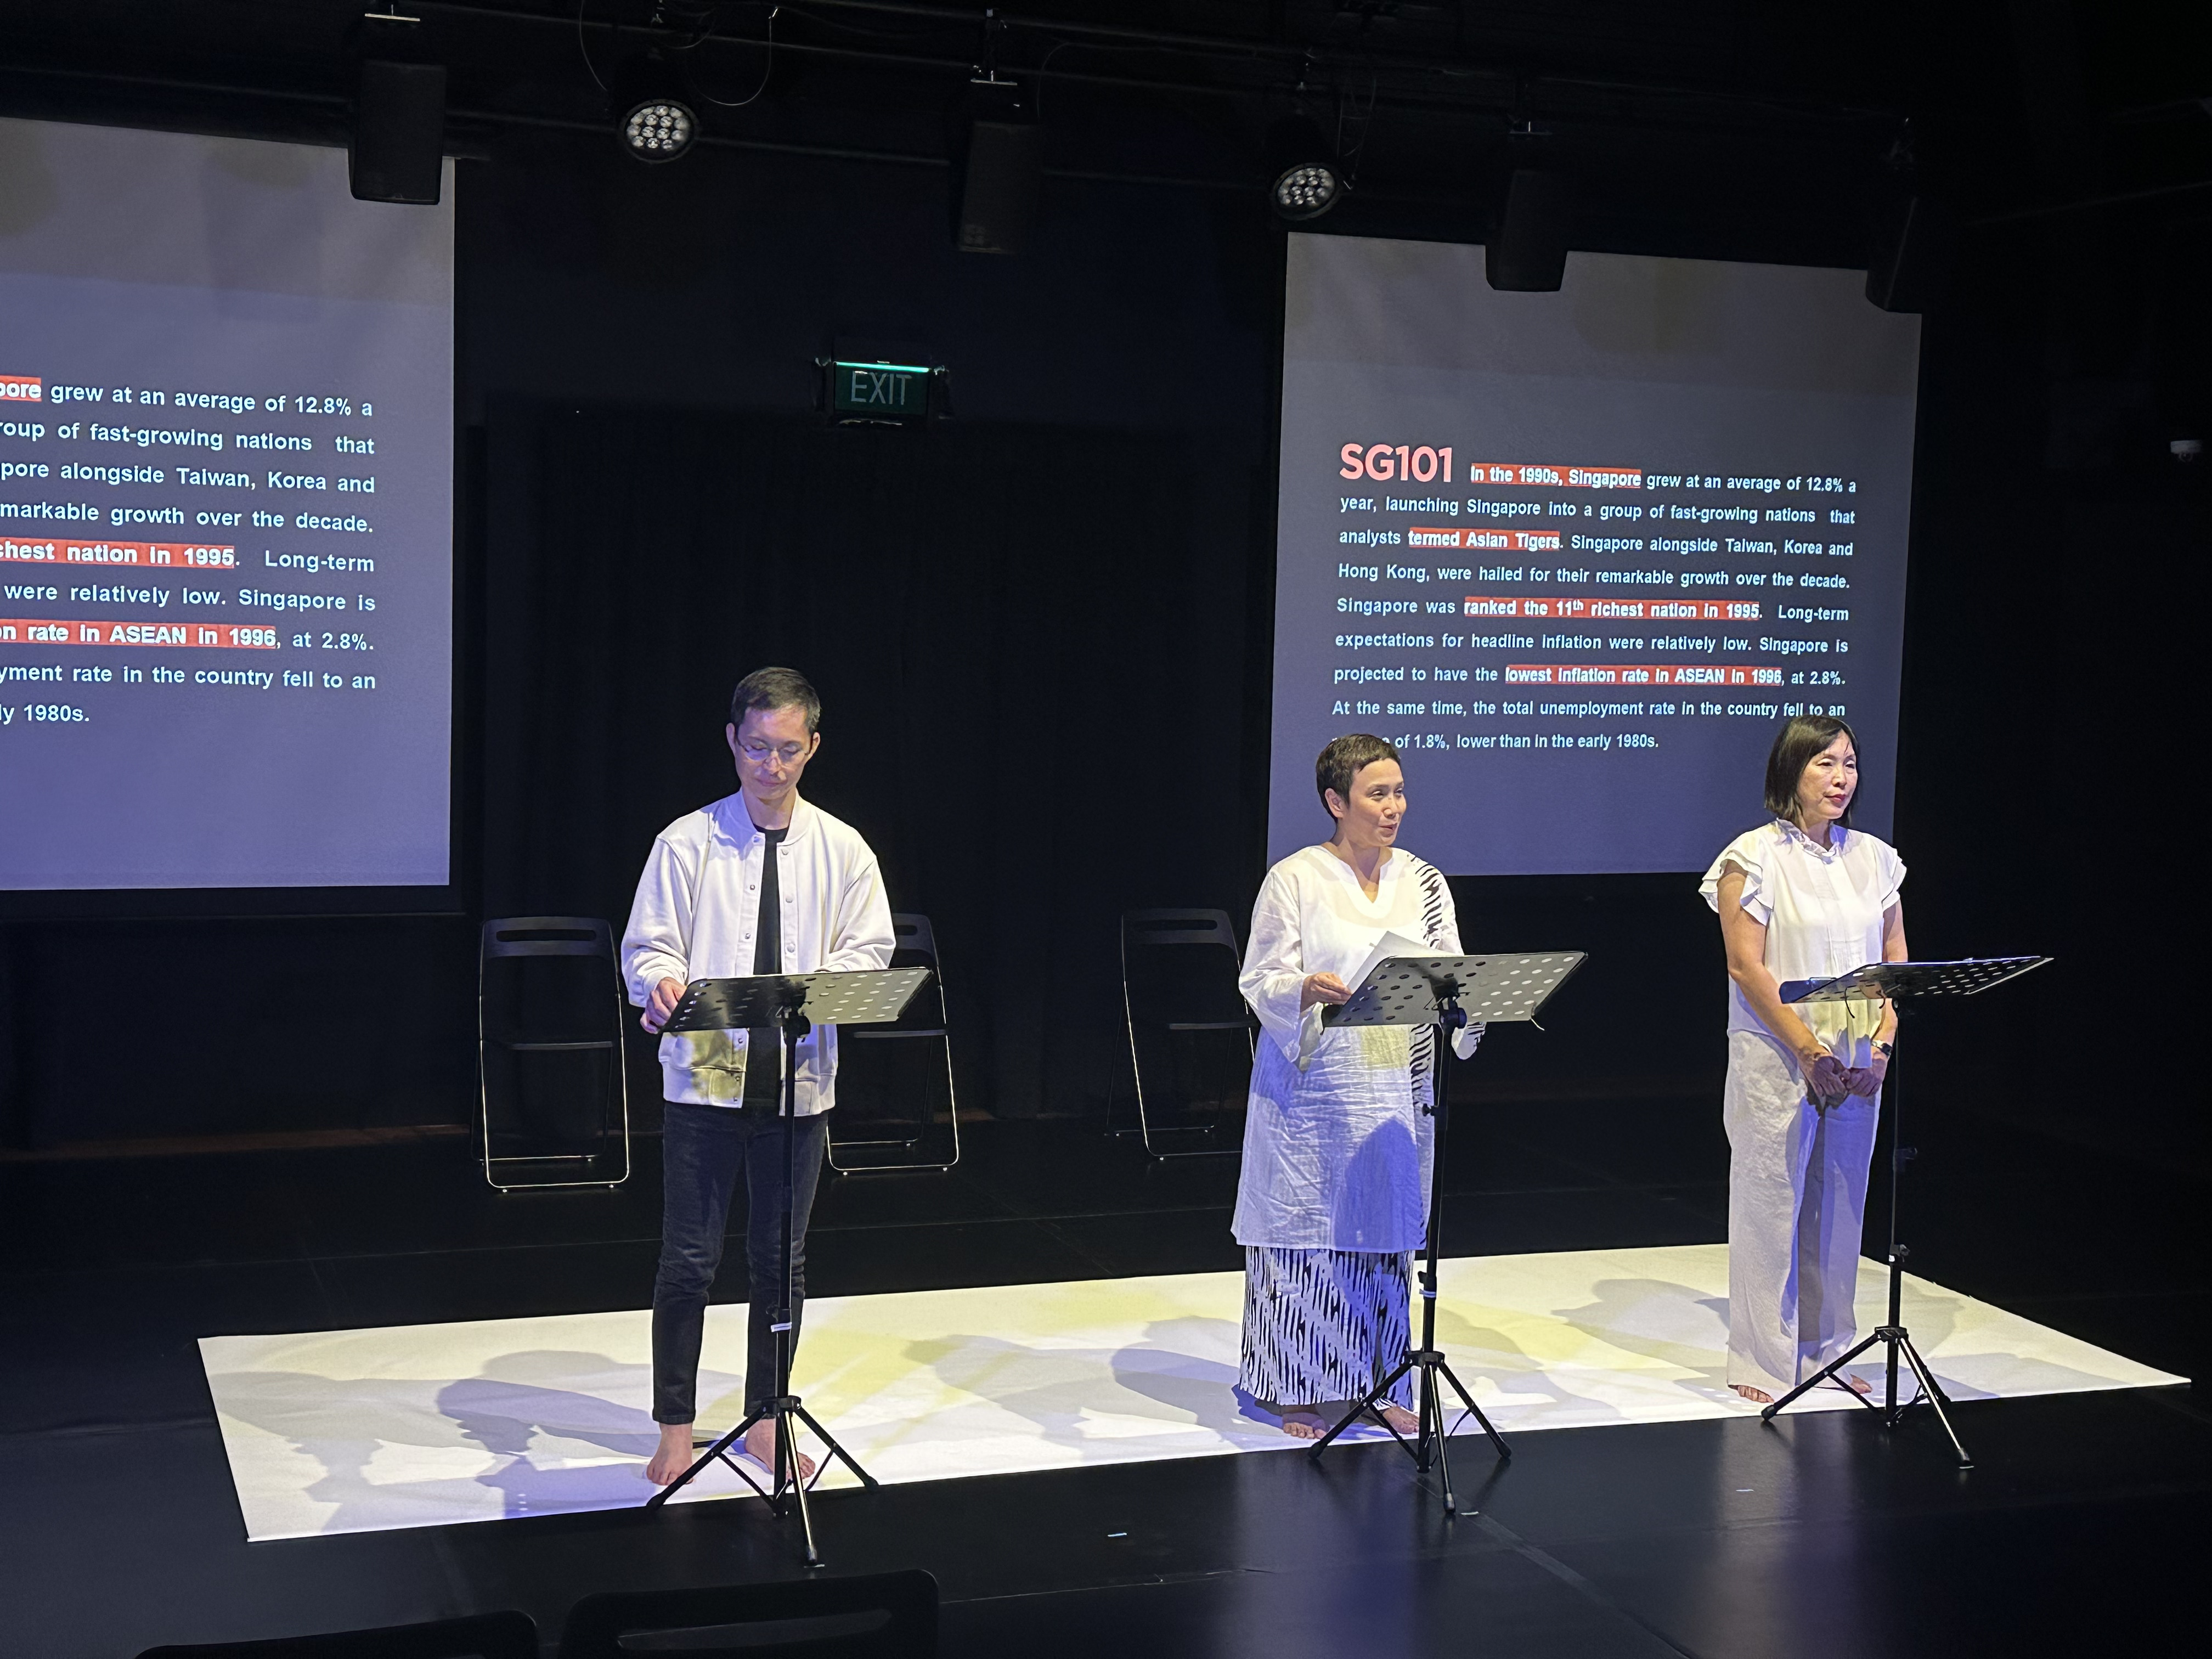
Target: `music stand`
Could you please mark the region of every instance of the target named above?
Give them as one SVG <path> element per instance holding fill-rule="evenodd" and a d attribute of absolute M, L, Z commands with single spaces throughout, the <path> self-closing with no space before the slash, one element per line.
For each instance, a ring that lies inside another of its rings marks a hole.
<path fill-rule="evenodd" d="M 1866 1340 L 1762 1408 L 1761 1420 L 1771 1422 L 1782 1409 L 1819 1383 L 1831 1379 L 1878 1342 L 1887 1346 L 1885 1402 L 1881 1406 L 1843 1383 L 1850 1396 L 1883 1417 L 1887 1427 L 1894 1431 L 1913 1404 L 1928 1403 L 1954 1447 L 1961 1470 L 1974 1467 L 1945 1408 L 1954 1403 L 1943 1394 L 1903 1322 L 1901 1306 L 1903 1265 L 1910 1252 L 1898 1239 L 1899 1178 L 1902 1166 L 1917 1153 L 1903 1143 L 1900 1097 L 1893 1066 L 1887 1079 L 1892 1134 L 1889 1229 L 1887 1322 Z M 1900 1024 L 1916 999 L 1972 996 L 2049 962 L 2047 956 L 1937 962 L 1870 963 L 1832 979 L 1784 981 L 1779 988 L 1782 1003 L 1888 1000 L 1898 1003 Z M 1920 1395 L 1901 1406 L 1898 1402 L 1899 1358 L 1901 1352 L 1918 1382 Z"/>
<path fill-rule="evenodd" d="M 784 1177 L 781 1194 L 781 1292 L 771 1324 L 776 1338 L 775 1396 L 720 1438 L 672 1483 L 647 1499 L 647 1509 L 660 1507 L 708 1464 L 719 1459 L 747 1482 L 780 1518 L 794 1509 L 800 1521 L 806 1565 L 821 1566 L 806 1499 L 810 1484 L 799 1479 L 793 1418 L 810 1428 L 827 1449 L 815 1478 L 817 1484 L 832 1458 L 842 1461 L 869 1490 L 879 1485 L 805 1409 L 789 1385 L 793 1354 L 793 1199 L 795 1189 L 796 1051 L 800 1038 L 811 1025 L 892 1024 L 930 975 L 927 968 L 708 979 L 691 982 L 662 1030 L 668 1033 L 775 1026 L 781 1033 L 783 1067 L 781 1114 L 784 1127 Z M 763 1489 L 728 1452 L 756 1424 L 769 1418 L 776 1424 L 772 1486 Z"/>
<path fill-rule="evenodd" d="M 1435 1121 L 1424 1268 L 1420 1273 L 1422 1322 L 1420 1343 L 1310 1449 L 1315 1460 L 1360 1416 L 1372 1414 L 1426 1474 L 1433 1462 L 1439 1474 L 1446 1516 L 1457 1514 L 1446 1455 L 1441 1376 L 1480 1425 L 1501 1459 L 1511 1455 L 1503 1438 L 1449 1366 L 1434 1338 L 1448 1109 L 1448 1047 L 1452 1033 L 1468 1024 L 1532 1021 L 1545 1002 L 1585 958 L 1583 951 L 1394 957 L 1377 964 L 1346 1003 L 1323 1010 L 1325 1026 L 1433 1026 L 1437 1034 L 1431 1112 Z M 1379 1409 L 1399 1378 L 1416 1369 L 1419 1373 L 1417 1442 L 1411 1446 Z"/>

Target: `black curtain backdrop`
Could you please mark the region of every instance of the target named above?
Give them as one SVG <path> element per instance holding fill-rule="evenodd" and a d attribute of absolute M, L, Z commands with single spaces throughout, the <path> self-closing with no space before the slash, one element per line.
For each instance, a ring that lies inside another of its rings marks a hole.
<path fill-rule="evenodd" d="M 958 256 L 945 234 L 945 172 L 758 154 L 704 153 L 672 169 L 636 169 L 603 143 L 522 135 L 459 170 L 462 821 L 457 860 L 477 902 L 465 916 L 38 922 L 0 927 L 0 1144 L 467 1122 L 475 1108 L 475 928 L 482 915 L 571 908 L 620 920 L 652 834 L 733 785 L 720 735 L 728 686 L 745 668 L 781 659 L 816 676 L 829 702 L 828 740 L 808 788 L 878 847 L 898 905 L 933 915 L 945 942 L 965 1103 L 1012 1115 L 1128 1103 L 1115 991 L 1115 915 L 1139 902 L 1218 903 L 1243 923 L 1260 872 L 1281 237 L 1254 196 L 1048 179 L 1036 246 L 1014 260 Z M 2207 225 L 2182 205 L 2087 213 L 1976 231 L 1925 337 L 1899 793 L 1912 944 L 1922 955 L 2048 951 L 2063 966 L 1926 1025 L 1910 1051 L 1923 1141 L 1948 1120 L 1960 1157 L 2018 1121 L 2165 1161 L 2203 1159 L 2204 1085 L 2181 1060 L 2194 1015 L 2185 951 L 2201 903 L 2187 878 L 2190 700 L 2207 535 L 2207 466 L 2174 463 L 2164 443 L 2208 424 Z M 1724 988 L 1717 929 L 1684 876 L 1459 883 L 1470 943 L 1591 951 L 1545 1032 L 1498 1033 L 1475 1075 L 1475 1093 L 1559 1101 L 1611 1093 L 1717 1101 Z M 958 420 L 927 431 L 833 430 L 811 409 L 814 356 L 844 336 L 915 341 L 953 368 Z M 1852 234 L 1644 204 L 1577 239 L 1613 251 L 1844 263 Z M 1391 220 L 1333 228 L 1439 234 L 1434 214 Z"/>
<path fill-rule="evenodd" d="M 910 431 L 643 409 L 498 406 L 490 447 L 484 892 L 488 915 L 574 912 L 623 917 L 650 837 L 677 815 L 734 788 L 722 732 L 730 685 L 747 669 L 775 661 L 803 669 L 825 696 L 825 746 L 806 778 L 809 797 L 863 830 L 881 857 L 895 907 L 930 915 L 944 954 L 962 1102 L 1008 1116 L 1132 1109 L 1118 963 L 1119 913 L 1161 903 L 1219 906 L 1246 930 L 1264 844 L 1265 648 L 1253 649 L 1272 559 L 1249 556 L 1271 481 L 1221 471 L 1218 448 L 1066 428 L 946 424 Z M 1717 933 L 1687 878 L 1461 879 L 1463 932 L 1474 947 L 1588 948 L 1594 958 L 1540 1031 L 1498 1032 L 1480 1079 L 1485 1095 L 1521 1098 L 1690 1091 L 1717 1087 Z M 640 1044 L 633 1088 L 657 1086 Z M 1417 763 L 1408 845 L 1420 847 Z M 1653 973 L 1652 963 L 1689 959 L 1701 971 Z"/>
<path fill-rule="evenodd" d="M 805 672 L 825 698 L 824 744 L 805 783 L 809 798 L 861 830 L 881 859 L 895 908 L 930 915 L 944 954 L 963 1103 L 1012 1115 L 1102 1109 L 1125 1051 L 1115 942 L 1121 908 L 1170 902 L 1249 909 L 1263 795 L 1248 772 L 1251 515 L 1257 483 L 1168 441 L 1069 428 L 944 425 L 910 430 L 639 409 L 500 409 L 493 419 L 486 654 L 485 902 L 489 915 L 574 911 L 623 918 L 651 837 L 677 816 L 735 788 L 723 731 L 731 685 L 750 668 L 776 662 Z"/>
<path fill-rule="evenodd" d="M 2170 454 L 2167 439 L 2212 426 L 2212 323 L 2203 301 L 2212 259 L 2212 215 L 2184 207 L 2165 220 L 2092 216 L 1995 228 L 1968 239 L 1947 301 L 1925 324 L 1900 741 L 1898 842 L 1910 868 L 1905 893 L 1910 944 L 1920 957 L 2047 953 L 2055 964 L 1984 996 L 1915 1018 L 1900 1056 L 1923 1140 L 1949 1125 L 1945 1158 L 1977 1159 L 2014 1125 L 2200 1170 L 2211 1163 L 2206 1076 L 2189 1058 L 2201 1000 L 2187 960 L 2205 905 L 2185 863 L 2193 821 L 2193 724 L 2212 527 L 2212 471 Z"/>

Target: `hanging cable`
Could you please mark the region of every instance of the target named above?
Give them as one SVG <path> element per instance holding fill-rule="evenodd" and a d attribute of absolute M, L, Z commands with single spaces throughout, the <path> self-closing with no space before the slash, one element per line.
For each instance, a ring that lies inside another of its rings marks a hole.
<path fill-rule="evenodd" d="M 772 74 L 775 51 L 775 22 L 784 7 L 779 4 L 772 7 L 767 22 L 765 43 L 766 55 L 759 82 L 753 93 L 742 100 L 725 101 L 701 89 L 699 95 L 707 102 L 725 108 L 742 108 L 758 100 L 763 94 Z M 688 46 L 679 49 L 688 51 L 700 44 L 708 37 L 703 33 Z"/>
<path fill-rule="evenodd" d="M 589 53 L 585 28 L 586 13 L 589 0 L 578 0 L 576 13 L 575 29 L 578 48 L 588 72 L 602 93 L 607 92 L 606 83 L 599 76 Z"/>

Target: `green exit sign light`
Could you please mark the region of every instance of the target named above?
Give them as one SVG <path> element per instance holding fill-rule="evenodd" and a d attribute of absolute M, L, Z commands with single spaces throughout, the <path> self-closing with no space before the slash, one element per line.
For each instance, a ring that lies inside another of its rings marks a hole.
<path fill-rule="evenodd" d="M 888 421 L 920 421 L 927 416 L 929 408 L 929 390 L 933 371 L 929 367 L 878 362 L 869 362 L 837 360 L 831 364 L 832 405 L 837 416 Z"/>

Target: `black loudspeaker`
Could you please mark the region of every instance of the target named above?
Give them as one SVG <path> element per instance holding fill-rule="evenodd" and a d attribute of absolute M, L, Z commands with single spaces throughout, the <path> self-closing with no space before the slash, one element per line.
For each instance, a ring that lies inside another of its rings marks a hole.
<path fill-rule="evenodd" d="M 1946 283 L 1958 235 L 1957 220 L 1943 205 L 1923 196 L 1897 197 L 1887 204 L 1878 219 L 1869 266 L 1865 297 L 1878 308 L 1896 313 L 1919 313 L 1937 301 Z"/>
<path fill-rule="evenodd" d="M 1034 224 L 1042 172 L 1042 130 L 1033 123 L 978 118 L 970 123 L 955 212 L 955 246 L 962 252 L 1017 254 L 1026 246 Z"/>
<path fill-rule="evenodd" d="M 1547 292 L 1561 289 L 1572 204 L 1571 180 L 1557 173 L 1518 168 L 1510 176 L 1498 230 L 1486 247 L 1486 276 L 1491 287 L 1502 291 Z"/>
<path fill-rule="evenodd" d="M 361 64 L 349 151 L 349 179 L 352 196 L 360 200 L 414 204 L 437 204 L 441 193 L 447 71 L 442 64 L 368 60 Z"/>

